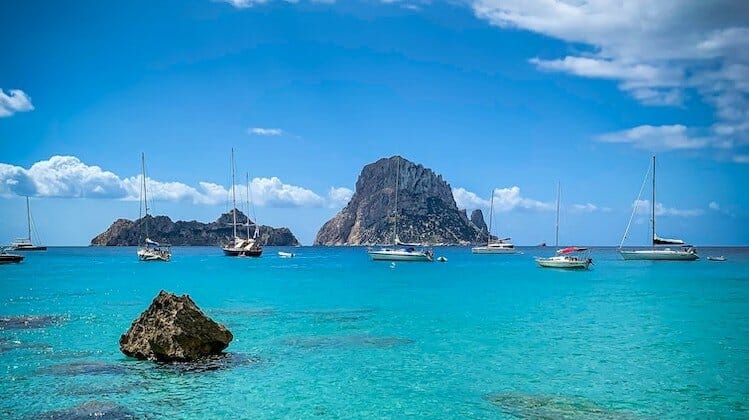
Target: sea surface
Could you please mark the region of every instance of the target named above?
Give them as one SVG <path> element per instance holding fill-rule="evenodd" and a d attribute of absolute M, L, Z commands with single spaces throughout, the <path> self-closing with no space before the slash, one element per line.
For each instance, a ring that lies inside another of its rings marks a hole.
<path fill-rule="evenodd" d="M 218 248 L 175 248 L 172 263 L 137 262 L 134 248 L 54 248 L 42 253 L 28 253 L 24 263 L 0 267 L 0 418 L 67 418 L 99 412 L 114 418 L 406 418 L 749 418 L 749 248 L 701 248 L 703 259 L 695 262 L 624 262 L 613 248 L 592 249 L 595 264 L 586 273 L 537 268 L 532 257 L 549 255 L 553 249 L 525 248 L 522 255 L 472 255 L 467 247 L 437 248 L 434 253 L 449 258 L 447 263 L 390 263 L 369 261 L 364 248 L 267 248 L 260 259 L 223 257 Z M 130 359 L 119 352 L 118 338 L 162 289 L 191 296 L 208 315 L 227 326 L 235 336 L 226 357 L 205 366 L 162 365 Z M 726 255 L 728 262 L 708 262 L 706 255 Z M 278 250 L 294 251 L 295 259 L 278 258 Z"/>

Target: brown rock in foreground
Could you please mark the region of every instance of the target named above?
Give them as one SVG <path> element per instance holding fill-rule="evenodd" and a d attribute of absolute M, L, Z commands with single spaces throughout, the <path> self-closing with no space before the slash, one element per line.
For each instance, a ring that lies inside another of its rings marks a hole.
<path fill-rule="evenodd" d="M 134 358 L 168 362 L 179 361 L 192 361 L 207 356 L 221 353 L 229 344 L 233 338 L 231 332 L 224 326 L 207 317 L 196 305 L 188 295 L 179 296 L 162 290 L 147 309 L 134 321 L 128 330 L 120 339 L 120 349 L 126 355 Z"/>

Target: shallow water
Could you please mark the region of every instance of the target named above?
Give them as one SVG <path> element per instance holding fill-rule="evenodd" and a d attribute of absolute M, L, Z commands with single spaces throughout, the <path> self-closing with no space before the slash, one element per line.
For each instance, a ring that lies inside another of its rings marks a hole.
<path fill-rule="evenodd" d="M 367 417 L 492 418 L 535 417 L 647 418 L 658 417 L 749 417 L 749 251 L 745 249 L 701 249 L 701 255 L 726 255 L 728 262 L 623 262 L 614 249 L 594 249 L 595 264 L 590 272 L 569 272 L 537 268 L 531 257 L 551 252 L 529 247 L 522 256 L 471 255 L 467 248 L 440 248 L 435 254 L 447 256 L 448 263 L 377 263 L 369 261 L 363 248 L 301 248 L 294 249 L 296 258 L 282 260 L 271 247 L 261 259 L 223 257 L 216 248 L 175 248 L 171 263 L 138 263 L 134 248 L 53 248 L 45 253 L 29 253 L 24 264 L 0 266 L 0 328 L 0 417 L 13 418 L 46 415 L 70 416 L 83 410 L 102 407 L 114 417 L 245 418 Z M 234 332 L 230 359 L 207 370 L 174 368 L 128 359 L 118 351 L 118 338 L 161 289 L 189 294 L 204 311 Z"/>

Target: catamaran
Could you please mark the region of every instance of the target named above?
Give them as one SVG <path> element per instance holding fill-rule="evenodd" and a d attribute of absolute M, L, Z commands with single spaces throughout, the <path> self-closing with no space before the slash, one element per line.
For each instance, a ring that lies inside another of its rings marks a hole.
<path fill-rule="evenodd" d="M 32 228 L 34 226 L 32 217 L 30 209 L 29 197 L 27 195 L 26 198 L 27 216 L 28 236 L 25 238 L 21 238 L 17 239 L 9 245 L 9 249 L 15 251 L 43 251 L 47 250 L 47 246 L 34 245 L 32 241 Z M 38 238 L 38 232 L 37 234 L 37 240 Z M 35 231 L 37 229 L 33 229 Z"/>
<path fill-rule="evenodd" d="M 149 220 L 147 194 L 147 183 L 144 154 L 142 152 L 142 172 L 141 195 L 141 231 L 140 240 L 141 244 L 138 248 L 137 255 L 140 261 L 159 261 L 168 262 L 171 258 L 171 252 L 170 245 L 166 244 L 162 244 L 149 238 Z"/>
<path fill-rule="evenodd" d="M 540 267 L 545 268 L 578 269 L 588 269 L 593 260 L 587 256 L 588 248 L 576 247 L 568 247 L 559 249 L 559 221 L 560 195 L 561 189 L 558 183 L 557 195 L 556 216 L 556 224 L 555 245 L 557 249 L 556 255 L 546 258 L 536 258 L 536 262 Z"/>
<path fill-rule="evenodd" d="M 234 151 L 232 148 L 231 168 L 232 166 L 232 192 L 233 206 L 232 213 L 233 235 L 232 239 L 225 245 L 221 248 L 226 256 L 235 256 L 258 257 L 262 255 L 263 249 L 258 239 L 259 233 L 256 222 L 253 237 L 250 237 L 250 232 L 249 228 L 251 224 L 248 211 L 247 219 L 245 225 L 247 229 L 247 239 L 241 238 L 237 232 L 236 203 L 235 168 Z M 247 191 L 248 209 L 250 202 L 250 192 L 249 173 L 247 176 Z"/>
<path fill-rule="evenodd" d="M 631 216 L 620 244 L 619 251 L 624 260 L 660 260 L 683 261 L 693 261 L 699 258 L 696 250 L 693 246 L 685 244 L 684 240 L 678 239 L 661 238 L 656 234 L 656 157 L 652 156 L 652 187 L 651 210 L 651 220 L 652 238 L 651 249 L 641 250 L 624 250 L 623 246 L 628 234 L 632 221 L 637 210 L 641 195 L 647 181 L 650 171 L 649 167 L 647 172 L 636 201 Z M 669 247 L 661 248 L 656 248 L 656 246 L 667 246 L 670 245 L 680 245 L 679 249 L 673 249 Z"/>
<path fill-rule="evenodd" d="M 494 240 L 492 236 L 493 214 L 494 189 L 493 188 L 491 199 L 487 245 L 474 247 L 472 249 L 472 253 L 477 254 L 514 254 L 518 253 L 514 245 L 510 242 L 511 238 L 506 238 Z"/>
<path fill-rule="evenodd" d="M 368 249 L 369 256 L 375 261 L 400 261 L 423 262 L 433 262 L 433 254 L 431 250 L 417 249 L 415 244 L 407 244 L 400 241 L 398 235 L 398 201 L 400 166 L 400 159 L 398 159 L 395 187 L 395 208 L 393 230 L 393 247 L 383 247 L 379 249 Z"/>

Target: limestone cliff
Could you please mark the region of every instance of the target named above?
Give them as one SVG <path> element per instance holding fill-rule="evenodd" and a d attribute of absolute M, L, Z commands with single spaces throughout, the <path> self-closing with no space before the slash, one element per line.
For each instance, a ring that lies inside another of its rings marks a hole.
<path fill-rule="evenodd" d="M 398 156 L 381 159 L 364 167 L 356 183 L 356 190 L 347 206 L 321 228 L 315 240 L 316 245 L 363 245 L 393 243 L 396 177 L 398 173 L 398 208 L 397 227 L 399 240 L 405 242 L 416 242 L 430 244 L 466 244 L 486 241 L 486 233 L 470 221 L 465 212 L 457 208 L 450 185 L 430 169 Z"/>

